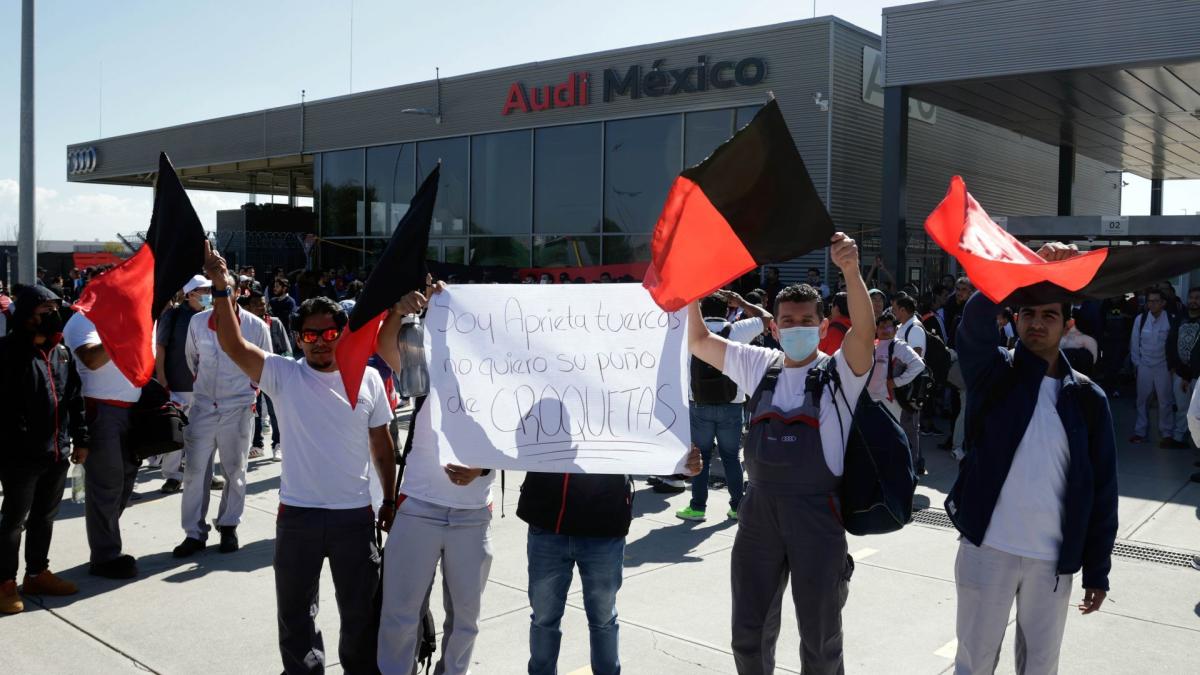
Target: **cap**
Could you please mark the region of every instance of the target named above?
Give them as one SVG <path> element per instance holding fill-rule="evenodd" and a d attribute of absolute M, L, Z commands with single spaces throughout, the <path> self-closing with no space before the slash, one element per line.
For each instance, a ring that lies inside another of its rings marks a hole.
<path fill-rule="evenodd" d="M 189 293 L 199 288 L 209 288 L 212 286 L 212 282 L 206 277 L 202 275 L 195 275 L 184 285 L 183 290 L 185 294 Z"/>

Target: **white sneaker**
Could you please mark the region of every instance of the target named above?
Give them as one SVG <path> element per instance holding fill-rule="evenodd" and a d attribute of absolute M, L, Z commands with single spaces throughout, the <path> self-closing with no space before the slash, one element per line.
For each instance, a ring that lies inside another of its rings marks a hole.
<path fill-rule="evenodd" d="M 282 450 L 280 446 L 273 446 L 271 450 L 271 460 L 277 462 L 282 462 Z"/>
<path fill-rule="evenodd" d="M 261 459 L 264 455 L 264 449 L 260 446 L 253 446 L 250 451 L 248 455 L 249 459 Z"/>

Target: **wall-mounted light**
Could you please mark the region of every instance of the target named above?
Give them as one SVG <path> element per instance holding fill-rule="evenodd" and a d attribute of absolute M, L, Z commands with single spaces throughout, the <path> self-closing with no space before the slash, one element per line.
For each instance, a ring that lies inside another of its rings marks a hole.
<path fill-rule="evenodd" d="M 440 81 L 440 68 L 435 68 L 436 96 L 436 110 L 431 111 L 427 108 L 422 107 L 418 108 L 406 108 L 399 111 L 403 114 L 410 114 L 430 116 L 434 118 L 436 124 L 442 124 L 441 88 Z"/>
<path fill-rule="evenodd" d="M 829 112 L 831 104 L 830 98 L 823 98 L 823 92 L 815 92 L 813 96 L 814 104 L 823 112 Z"/>

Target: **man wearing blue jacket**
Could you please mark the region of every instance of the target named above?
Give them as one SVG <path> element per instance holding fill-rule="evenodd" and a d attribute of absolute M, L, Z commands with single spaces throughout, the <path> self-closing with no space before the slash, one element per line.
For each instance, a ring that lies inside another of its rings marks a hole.
<path fill-rule="evenodd" d="M 1017 318 L 1018 343 L 1012 351 L 1000 345 L 994 319 L 1000 308 L 978 292 L 965 305 L 957 335 L 958 353 L 967 388 L 966 403 L 967 453 L 945 508 L 962 536 L 955 568 L 958 601 L 956 675 L 994 672 L 1014 598 L 1017 604 L 1016 667 L 1017 673 L 1056 673 L 1074 575 L 1082 569 L 1083 602 L 1078 606 L 1084 615 L 1099 610 L 1109 589 L 1108 576 L 1117 526 L 1117 483 L 1114 435 L 1109 407 L 1103 389 L 1072 369 L 1058 347 L 1071 307 L 1060 303 L 1021 306 Z M 1038 253 L 1047 262 L 1069 258 L 1079 252 L 1063 244 L 1047 244 Z"/>

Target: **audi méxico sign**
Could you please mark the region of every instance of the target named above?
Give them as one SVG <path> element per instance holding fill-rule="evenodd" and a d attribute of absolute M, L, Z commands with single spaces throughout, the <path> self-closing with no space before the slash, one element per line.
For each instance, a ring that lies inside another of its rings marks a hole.
<path fill-rule="evenodd" d="M 693 64 L 676 65 L 668 63 L 666 59 L 655 60 L 647 69 L 639 63 L 623 69 L 615 68 L 606 69 L 601 77 L 602 90 L 601 100 L 606 103 L 620 98 L 639 99 L 643 97 L 654 98 L 757 85 L 764 81 L 767 71 L 765 60 L 760 57 L 750 57 L 737 60 L 710 61 L 708 56 L 700 55 Z M 589 105 L 592 77 L 590 72 L 570 72 L 563 81 L 529 86 L 519 81 L 510 85 L 502 111 L 503 115 L 510 115 L 515 111 L 527 113 L 556 108 L 563 108 Z"/>

